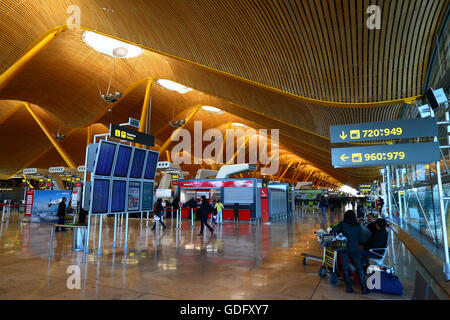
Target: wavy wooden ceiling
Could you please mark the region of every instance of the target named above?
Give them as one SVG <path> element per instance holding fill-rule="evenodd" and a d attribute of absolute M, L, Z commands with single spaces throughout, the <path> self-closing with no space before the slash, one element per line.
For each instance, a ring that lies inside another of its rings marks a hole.
<path fill-rule="evenodd" d="M 21 101 L 27 101 L 38 106 L 50 116 L 42 116 L 49 124 L 53 120 L 67 131 L 85 126 L 94 120 L 106 124 L 113 120 L 126 120 L 130 116 L 139 117 L 145 83 L 138 85 L 112 109 L 112 114 L 104 114 L 109 107 L 98 98 L 98 89 L 105 90 L 113 71 L 113 85 L 122 91 L 148 77 L 169 79 L 200 90 L 181 95 L 154 85 L 152 91 L 152 133 L 158 133 L 157 138 L 162 143 L 171 133 L 167 123 L 175 114 L 181 120 L 189 107 L 198 104 L 215 105 L 257 128 L 279 128 L 282 145 L 291 152 L 304 158 L 344 183 L 355 184 L 369 181 L 378 175 L 377 169 L 335 170 L 331 166 L 328 126 L 336 124 L 397 119 L 403 111 L 403 104 L 383 102 L 420 95 L 436 33 L 450 1 L 378 1 L 382 14 L 382 30 L 366 29 L 367 9 L 371 1 L 167 1 L 80 0 L 76 3 L 81 9 L 81 25 L 86 27 L 145 46 L 154 51 L 147 51 L 139 58 L 123 60 L 110 58 L 94 51 L 81 42 L 81 30 L 68 30 L 62 33 L 30 62 L 0 93 L 0 129 L 15 138 L 1 141 L 2 150 L 16 143 L 16 137 L 25 131 L 14 126 L 29 119 L 22 109 L 11 117 L 8 113 Z M 9 68 L 50 29 L 66 23 L 69 16 L 66 9 L 74 3 L 68 0 L 40 0 L 18 1 L 2 0 L 0 4 L 0 49 L 0 74 Z M 0 165 L 1 175 L 10 174 L 37 157 L 39 152 L 31 148 L 18 162 L 6 157 Z M 44 135 L 37 130 L 29 130 L 33 147 L 38 143 L 45 148 L 50 146 Z M 326 101 L 351 103 L 382 102 L 378 106 L 331 105 Z M 308 101 L 301 97 L 324 100 L 320 102 Z M 4 115 L 9 118 L 2 123 Z"/>

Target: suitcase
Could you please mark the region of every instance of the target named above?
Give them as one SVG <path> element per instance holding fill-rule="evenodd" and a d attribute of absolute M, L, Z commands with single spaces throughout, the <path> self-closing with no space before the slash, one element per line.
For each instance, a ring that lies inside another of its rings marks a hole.
<path fill-rule="evenodd" d="M 380 275 L 380 288 L 368 288 L 372 291 L 378 293 L 397 295 L 401 296 L 403 293 L 403 287 L 397 276 L 392 273 L 389 273 L 383 270 L 379 271 L 377 271 Z M 370 278 L 376 273 L 374 272 L 368 277 Z"/>

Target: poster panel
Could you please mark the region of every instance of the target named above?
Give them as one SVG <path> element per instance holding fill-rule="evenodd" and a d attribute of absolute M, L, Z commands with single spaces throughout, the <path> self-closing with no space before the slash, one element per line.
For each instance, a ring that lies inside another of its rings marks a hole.
<path fill-rule="evenodd" d="M 139 182 L 131 182 L 133 181 L 129 182 L 128 195 L 128 210 L 131 211 L 139 211 L 140 203 L 140 187 L 141 183 Z"/>
<path fill-rule="evenodd" d="M 34 198 L 32 201 L 32 211 L 31 222 L 58 222 L 57 212 L 59 204 L 64 196 L 67 200 L 66 201 L 66 209 L 72 192 L 73 191 L 67 190 L 35 190 L 34 193 Z"/>

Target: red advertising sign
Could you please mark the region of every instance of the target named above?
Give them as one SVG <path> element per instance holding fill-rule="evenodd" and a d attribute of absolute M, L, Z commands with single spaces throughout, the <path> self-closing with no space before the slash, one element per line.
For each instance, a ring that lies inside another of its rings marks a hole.
<path fill-rule="evenodd" d="M 31 217 L 32 215 L 32 210 L 34 198 L 34 191 L 32 190 L 26 192 L 26 196 L 25 205 L 26 203 L 25 217 Z"/>
<path fill-rule="evenodd" d="M 178 186 L 178 180 L 172 180 L 172 186 Z"/>
<path fill-rule="evenodd" d="M 262 188 L 260 189 L 261 207 L 261 222 L 269 222 L 269 209 L 268 192 L 268 188 Z"/>
<path fill-rule="evenodd" d="M 261 198 L 268 198 L 268 192 L 267 188 L 261 188 L 260 190 L 260 194 Z"/>
<path fill-rule="evenodd" d="M 220 180 L 200 181 L 192 180 L 190 181 L 181 181 L 180 183 L 180 187 L 183 188 L 210 188 L 233 187 L 253 187 L 255 183 L 251 180 L 232 180 L 228 181 Z"/>

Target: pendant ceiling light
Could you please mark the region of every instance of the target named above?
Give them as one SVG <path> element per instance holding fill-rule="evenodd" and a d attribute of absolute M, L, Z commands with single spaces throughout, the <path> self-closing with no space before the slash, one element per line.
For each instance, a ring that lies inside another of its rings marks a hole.
<path fill-rule="evenodd" d="M 89 46 L 97 51 L 112 57 L 119 58 L 133 58 L 141 55 L 145 51 L 141 48 L 112 38 L 93 32 L 89 31 L 84 31 L 82 34 L 82 40 Z"/>

